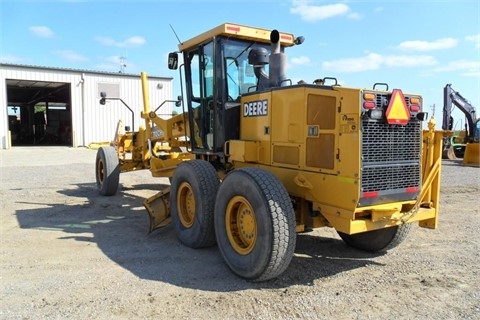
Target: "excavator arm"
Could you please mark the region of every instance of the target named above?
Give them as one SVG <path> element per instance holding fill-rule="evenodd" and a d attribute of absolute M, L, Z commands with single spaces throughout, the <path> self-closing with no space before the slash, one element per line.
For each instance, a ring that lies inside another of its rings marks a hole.
<path fill-rule="evenodd" d="M 452 113 L 453 105 L 457 106 L 464 114 L 468 125 L 466 138 L 467 142 L 472 142 L 474 141 L 477 118 L 475 109 L 468 100 L 463 97 L 460 93 L 452 89 L 451 84 L 447 84 L 444 88 L 444 98 L 443 117 L 442 130 L 452 130 L 453 126 L 453 119 L 451 113 Z"/>
<path fill-rule="evenodd" d="M 480 166 L 480 119 L 477 119 L 476 111 L 470 102 L 457 92 L 451 88 L 451 84 L 447 84 L 444 88 L 444 98 L 443 117 L 442 130 L 453 130 L 453 118 L 451 114 L 452 113 L 453 105 L 457 106 L 464 114 L 466 119 L 465 132 L 465 137 L 462 146 L 464 151 L 463 154 L 463 164 L 466 165 Z M 448 139 L 445 144 L 444 155 L 449 159 L 456 159 L 453 149 L 453 143 Z M 449 139 L 455 139 L 453 137 Z"/>

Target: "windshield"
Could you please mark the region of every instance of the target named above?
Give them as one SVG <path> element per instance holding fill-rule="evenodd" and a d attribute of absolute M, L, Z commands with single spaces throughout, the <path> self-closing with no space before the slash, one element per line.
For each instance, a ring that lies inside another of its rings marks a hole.
<path fill-rule="evenodd" d="M 231 101 L 238 100 L 240 95 L 253 91 L 254 91 L 257 83 L 257 79 L 254 72 L 253 66 L 248 63 L 248 55 L 251 49 L 265 48 L 270 55 L 271 48 L 271 44 L 258 43 L 225 38 L 223 42 L 223 47 L 225 68 L 228 98 Z M 268 75 L 268 65 L 265 65 L 265 71 Z"/>

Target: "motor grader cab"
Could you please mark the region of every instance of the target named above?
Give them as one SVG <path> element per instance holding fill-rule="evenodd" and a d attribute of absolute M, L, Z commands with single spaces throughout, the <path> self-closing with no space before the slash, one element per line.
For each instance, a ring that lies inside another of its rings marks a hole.
<path fill-rule="evenodd" d="M 436 132 L 433 118 L 429 123 L 429 130 L 422 131 L 422 122 L 428 117 L 422 110 L 422 97 L 417 94 L 407 94 L 398 89 L 389 90 L 387 84 L 375 84 L 372 89 L 359 89 L 340 86 L 334 78 L 325 78 L 309 83 L 294 83 L 285 75 L 286 49 L 303 42 L 303 38 L 286 33 L 226 23 L 178 45 L 179 51 L 170 53 L 168 64 L 171 69 L 179 69 L 181 78 L 185 81 L 182 94 L 185 98 L 182 128 L 186 128 L 186 154 L 193 154 L 194 159 L 183 158 L 172 172 L 170 188 L 145 201 L 151 220 L 151 230 L 164 225 L 170 218 L 181 242 L 190 247 L 197 248 L 217 244 L 226 263 L 234 273 L 249 280 L 260 281 L 277 277 L 287 268 L 294 254 L 297 232 L 305 232 L 317 227 L 333 227 L 348 245 L 367 251 L 385 251 L 398 245 L 405 237 L 414 221 L 425 228 L 437 228 L 442 144 L 442 132 Z M 104 174 L 105 180 L 98 182 L 100 188 L 110 178 Z"/>
<path fill-rule="evenodd" d="M 458 92 L 453 89 L 449 83 L 444 88 L 444 98 L 442 130 L 452 131 L 454 127 L 452 112 L 455 105 L 465 115 L 465 129 L 457 131 L 450 137 L 446 137 L 444 143 L 443 158 L 454 160 L 458 157 L 463 158 L 463 165 L 469 165 L 480 166 L 480 118 L 477 118 L 476 111 L 472 104 Z"/>

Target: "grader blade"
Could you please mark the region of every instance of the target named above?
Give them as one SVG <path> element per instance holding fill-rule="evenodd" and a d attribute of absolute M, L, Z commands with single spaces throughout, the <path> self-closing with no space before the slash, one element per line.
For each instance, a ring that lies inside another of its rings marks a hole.
<path fill-rule="evenodd" d="M 171 220 L 170 215 L 170 209 L 169 196 L 170 188 L 166 188 L 165 190 L 161 191 L 153 196 L 144 200 L 144 205 L 147 210 L 150 217 L 150 228 L 149 233 L 150 233 L 157 229 L 165 226 L 169 224 Z"/>

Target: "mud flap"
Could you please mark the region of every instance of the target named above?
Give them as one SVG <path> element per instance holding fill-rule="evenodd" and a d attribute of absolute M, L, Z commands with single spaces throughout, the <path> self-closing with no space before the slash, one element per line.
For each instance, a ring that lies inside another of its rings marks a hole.
<path fill-rule="evenodd" d="M 467 143 L 463 160 L 463 165 L 476 166 L 480 166 L 480 143 Z"/>
<path fill-rule="evenodd" d="M 170 211 L 170 207 L 169 198 L 170 188 L 166 188 L 165 190 L 161 191 L 153 196 L 144 200 L 144 205 L 149 215 L 150 219 L 150 228 L 149 233 L 150 233 L 159 228 L 163 227 L 167 225 L 171 222 Z"/>

